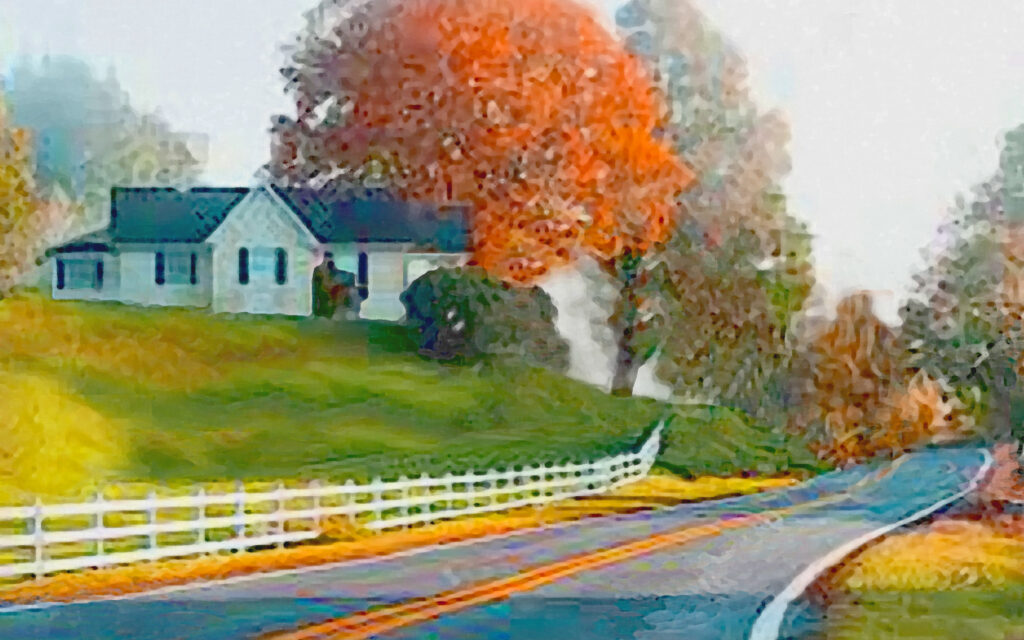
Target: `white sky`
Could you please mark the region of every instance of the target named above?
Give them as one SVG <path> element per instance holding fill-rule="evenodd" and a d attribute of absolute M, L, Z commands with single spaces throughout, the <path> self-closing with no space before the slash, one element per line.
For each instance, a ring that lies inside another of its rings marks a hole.
<path fill-rule="evenodd" d="M 834 293 L 853 287 L 894 291 L 894 295 L 879 301 L 882 315 L 892 320 L 897 297 L 904 295 L 922 248 L 931 238 L 955 195 L 990 175 L 996 169 L 998 135 L 1024 119 L 1024 1 L 1008 0 L 697 0 L 698 4 L 748 58 L 753 88 L 764 106 L 782 108 L 791 120 L 793 171 L 786 185 L 793 211 L 811 224 L 820 276 Z M 0 55 L 53 53 L 76 55 L 92 63 L 101 75 L 111 63 L 138 108 L 159 110 L 179 130 L 207 133 L 211 142 L 207 181 L 225 184 L 245 184 L 268 154 L 267 128 L 271 114 L 290 110 L 277 75 L 279 47 L 302 26 L 301 14 L 313 0 L 0 0 Z M 609 15 L 618 0 L 591 0 Z"/>

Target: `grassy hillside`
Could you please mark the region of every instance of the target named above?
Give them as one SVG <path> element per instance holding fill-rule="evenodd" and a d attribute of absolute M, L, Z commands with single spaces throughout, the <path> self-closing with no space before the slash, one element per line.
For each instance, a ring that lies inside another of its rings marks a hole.
<path fill-rule="evenodd" d="M 25 487 L 50 492 L 83 476 L 100 476 L 113 480 L 202 481 L 229 478 L 362 477 L 485 467 L 554 458 L 588 458 L 629 447 L 664 410 L 655 401 L 615 398 L 546 371 L 497 365 L 475 368 L 447 367 L 413 356 L 400 328 L 373 324 L 336 324 L 318 320 L 220 316 L 186 309 L 143 309 L 113 304 L 53 302 L 31 296 L 0 301 L 0 395 L 17 408 L 6 416 L 8 475 L 30 471 L 38 476 Z M 53 476 L 53 458 L 42 464 L 31 451 L 60 451 L 77 464 Z"/>
<path fill-rule="evenodd" d="M 400 326 L 369 323 L 333 323 L 318 319 L 215 315 L 189 309 L 147 309 L 108 303 L 57 302 L 25 295 L 0 301 L 0 401 L 7 410 L 0 418 L 0 486 L 46 495 L 69 494 L 90 481 L 183 483 L 232 479 L 360 479 L 566 459 L 588 459 L 632 447 L 654 421 L 666 415 L 669 408 L 653 400 L 614 397 L 551 372 L 496 363 L 473 367 L 445 366 L 417 357 Z M 726 412 L 697 408 L 677 411 L 663 458 L 668 468 L 691 475 L 729 475 L 740 469 L 779 470 L 791 464 L 783 442 Z"/>
<path fill-rule="evenodd" d="M 735 474 L 738 470 L 768 475 L 786 472 L 802 475 L 824 471 L 828 467 L 813 455 L 804 442 L 764 425 L 756 424 L 741 412 L 714 406 L 680 406 L 669 409 L 669 425 L 659 465 L 684 477 L 692 477 L 705 475 L 720 476 Z"/>

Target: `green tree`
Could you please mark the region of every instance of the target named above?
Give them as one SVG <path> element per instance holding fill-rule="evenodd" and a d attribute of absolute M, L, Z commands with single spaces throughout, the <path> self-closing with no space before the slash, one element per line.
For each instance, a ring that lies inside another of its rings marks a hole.
<path fill-rule="evenodd" d="M 110 186 L 153 186 L 186 187 L 193 185 L 203 169 L 206 141 L 202 136 L 178 133 L 159 115 L 140 113 L 131 107 L 126 94 L 111 71 L 102 79 L 96 76 L 87 63 L 72 57 L 58 56 L 35 60 L 24 57 L 11 67 L 7 84 L 14 125 L 31 131 L 38 148 L 33 162 L 39 193 L 51 198 L 62 192 L 81 205 L 71 223 L 66 235 L 76 235 L 104 224 L 109 212 Z"/>
<path fill-rule="evenodd" d="M 973 399 L 992 436 L 1001 437 L 1014 433 L 1024 418 L 1024 391 L 1021 387 L 1021 365 L 1024 352 L 1024 332 L 1021 327 L 1022 300 L 1020 286 L 1021 264 L 1024 260 L 1024 245 L 1020 242 L 1024 210 L 1024 144 L 1024 127 L 1019 127 L 1005 135 L 998 171 L 992 179 L 976 187 L 970 199 L 959 197 L 948 222 L 941 227 L 927 268 L 915 278 L 915 293 L 901 308 L 902 327 L 901 341 L 915 365 L 935 377 L 949 381 L 966 401 Z"/>
<path fill-rule="evenodd" d="M 714 31 L 696 8 L 686 0 L 631 0 L 617 12 L 617 24 L 628 46 L 647 61 L 666 96 L 670 114 L 663 134 L 698 176 L 697 184 L 680 197 L 681 224 L 672 237 L 636 265 L 637 276 L 624 285 L 646 311 L 626 319 L 635 323 L 631 333 L 635 364 L 659 352 L 659 377 L 673 382 L 679 392 L 750 409 L 763 398 L 762 385 L 787 369 L 792 351 L 791 331 L 794 318 L 804 309 L 814 283 L 808 232 L 788 211 L 779 183 L 789 169 L 787 124 L 778 113 L 760 114 L 745 85 L 746 70 L 743 58 Z"/>

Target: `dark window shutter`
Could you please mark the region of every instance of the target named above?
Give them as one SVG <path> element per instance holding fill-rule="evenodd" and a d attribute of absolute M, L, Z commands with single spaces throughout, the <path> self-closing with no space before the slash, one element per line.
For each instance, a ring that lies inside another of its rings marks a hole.
<path fill-rule="evenodd" d="M 284 285 L 287 280 L 287 254 L 284 248 L 278 248 L 275 253 L 276 257 L 275 271 L 276 281 L 278 285 Z"/>
<path fill-rule="evenodd" d="M 193 285 L 197 284 L 197 255 L 193 252 L 190 257 L 191 258 L 190 267 L 190 283 Z"/>
<path fill-rule="evenodd" d="M 361 298 L 365 300 L 368 296 L 368 256 L 366 252 L 360 252 L 358 255 L 358 262 L 357 285 L 358 292 Z"/>
<path fill-rule="evenodd" d="M 240 284 L 249 284 L 249 254 L 248 249 L 243 247 L 239 249 L 238 256 L 238 280 Z"/>
<path fill-rule="evenodd" d="M 65 264 L 63 260 L 58 259 L 56 262 L 56 271 L 57 289 L 61 290 L 65 288 Z"/>
<path fill-rule="evenodd" d="M 157 252 L 155 256 L 155 283 L 162 286 L 165 282 L 165 256 L 163 252 Z"/>
<path fill-rule="evenodd" d="M 104 268 L 104 264 L 102 259 L 97 262 L 96 267 L 96 289 L 102 289 L 103 285 Z"/>

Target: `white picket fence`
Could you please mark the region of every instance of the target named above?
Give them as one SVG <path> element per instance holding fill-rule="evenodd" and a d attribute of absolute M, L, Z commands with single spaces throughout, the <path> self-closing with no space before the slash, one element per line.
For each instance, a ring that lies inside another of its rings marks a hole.
<path fill-rule="evenodd" d="M 323 486 L 315 482 L 303 488 L 278 488 L 268 492 L 246 492 L 240 483 L 234 492 L 214 495 L 198 490 L 193 495 L 120 500 L 102 500 L 73 504 L 44 504 L 38 500 L 33 506 L 0 507 L 0 579 L 167 558 L 227 551 L 240 551 L 319 538 L 328 519 L 343 517 L 353 526 L 379 531 L 463 516 L 542 504 L 567 498 L 597 494 L 647 475 L 657 456 L 663 425 L 658 425 L 638 450 L 588 463 L 528 466 L 524 468 L 419 478 L 382 481 Z"/>

